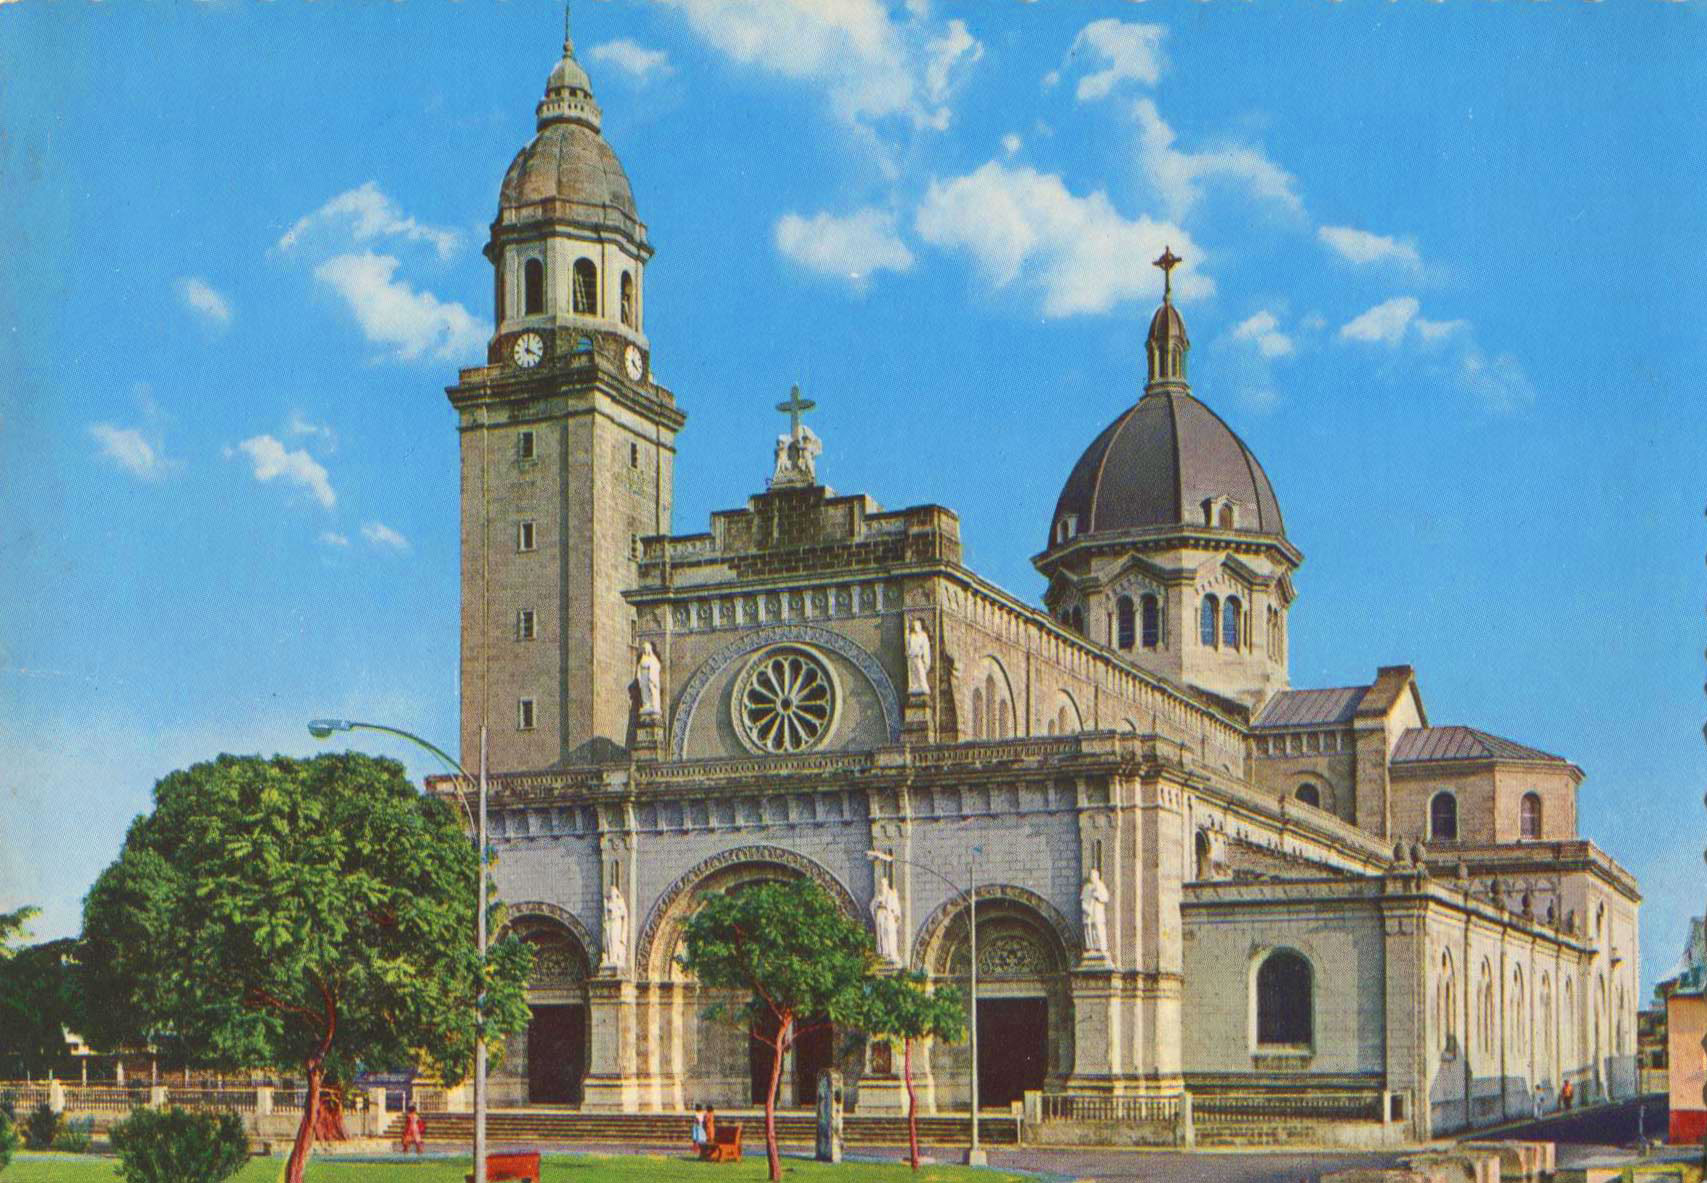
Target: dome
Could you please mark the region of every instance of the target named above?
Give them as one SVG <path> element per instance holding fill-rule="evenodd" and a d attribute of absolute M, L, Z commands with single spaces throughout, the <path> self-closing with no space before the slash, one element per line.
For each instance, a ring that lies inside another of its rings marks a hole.
<path fill-rule="evenodd" d="M 599 132 L 579 122 L 549 122 L 513 159 L 500 190 L 500 206 L 507 209 L 555 198 L 588 207 L 603 207 L 620 215 L 616 221 L 633 233 L 638 216 L 629 180 L 614 151 Z M 600 221 L 595 212 L 580 220 Z"/>
<path fill-rule="evenodd" d="M 1236 505 L 1238 531 L 1285 536 L 1281 511 L 1267 475 L 1248 447 L 1217 415 L 1187 391 L 1172 386 L 1153 389 L 1106 428 L 1079 459 L 1063 487 L 1052 520 L 1051 546 L 1055 545 L 1053 528 L 1068 515 L 1077 516 L 1076 535 L 1205 526 L 1204 502 L 1225 496 Z M 1164 305 L 1156 317 L 1173 312 L 1172 305 Z"/>

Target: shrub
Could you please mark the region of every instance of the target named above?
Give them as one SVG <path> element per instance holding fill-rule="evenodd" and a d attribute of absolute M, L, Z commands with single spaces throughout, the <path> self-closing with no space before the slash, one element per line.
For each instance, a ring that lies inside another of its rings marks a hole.
<path fill-rule="evenodd" d="M 54 1149 L 75 1153 L 82 1153 L 87 1151 L 91 1146 L 94 1121 L 93 1115 L 65 1120 L 53 1140 L 52 1145 Z"/>
<path fill-rule="evenodd" d="M 40 1102 L 30 1113 L 24 1123 L 24 1141 L 27 1148 L 34 1150 L 45 1150 L 51 1147 L 60 1125 L 60 1115 L 54 1112 L 47 1102 Z"/>
<path fill-rule="evenodd" d="M 10 1111 L 0 1108 L 0 1171 L 4 1171 L 17 1147 L 19 1139 Z"/>
<path fill-rule="evenodd" d="M 118 1175 L 128 1183 L 219 1183 L 235 1174 L 248 1159 L 248 1141 L 241 1118 L 234 1113 L 200 1114 L 173 1107 L 165 1111 L 139 1109 L 111 1130 L 110 1139 L 120 1161 Z"/>

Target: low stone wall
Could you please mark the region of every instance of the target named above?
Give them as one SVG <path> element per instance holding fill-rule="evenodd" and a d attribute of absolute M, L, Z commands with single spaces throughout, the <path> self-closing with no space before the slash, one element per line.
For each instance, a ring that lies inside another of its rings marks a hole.
<path fill-rule="evenodd" d="M 1174 1123 L 1074 1120 L 1048 1120 L 1025 1125 L 1025 1139 L 1028 1145 L 1064 1147 L 1075 1146 L 1164 1147 L 1178 1145 L 1180 1140 Z"/>

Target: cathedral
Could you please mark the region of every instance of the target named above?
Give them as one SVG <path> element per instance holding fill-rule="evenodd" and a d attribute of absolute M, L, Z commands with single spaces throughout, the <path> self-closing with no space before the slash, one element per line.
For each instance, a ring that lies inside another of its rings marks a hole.
<path fill-rule="evenodd" d="M 934 504 L 898 509 L 826 486 L 800 391 L 781 405 L 790 430 L 763 446 L 770 479 L 694 533 L 673 532 L 673 475 L 687 414 L 653 375 L 645 275 L 654 250 L 585 71 L 567 41 L 536 108 L 537 130 L 504 175 L 485 253 L 494 268 L 495 327 L 485 360 L 447 389 L 461 439 L 461 746 L 471 768 L 487 735 L 497 882 L 510 928 L 536 946 L 529 1030 L 512 1039 L 492 1084 L 494 1104 L 641 1113 L 746 1106 L 762 1096 L 770 1060 L 750 1034 L 704 1016 L 711 997 L 678 964 L 684 922 L 705 895 L 755 881 L 809 877 L 870 930 L 885 961 L 967 989 L 977 949 L 977 1062 L 965 1044 L 923 1047 L 914 1064 L 926 1110 L 965 1113 L 975 1084 L 982 1111 L 1075 1097 L 1193 1105 L 1199 1111 L 1371 1121 L 1407 1140 L 1494 1123 L 1571 1094 L 1581 1102 L 1635 1091 L 1639 888 L 1630 872 L 1577 831 L 1577 765 L 1472 726 L 1434 723 L 1412 666 L 1381 666 L 1364 685 L 1299 689 L 1289 683 L 1288 621 L 1302 559 L 1261 462 L 1188 380 L 1189 334 L 1167 284 L 1177 258 L 1164 251 L 1143 381 L 1065 476 L 1052 518 L 1037 525 L 1041 607 L 964 566 L 958 516 Z M 853 1113 L 896 1113 L 904 1105 L 898 1050 L 822 1032 L 790 1053 L 781 1102 L 812 1104 L 820 1068 L 842 1069 Z"/>

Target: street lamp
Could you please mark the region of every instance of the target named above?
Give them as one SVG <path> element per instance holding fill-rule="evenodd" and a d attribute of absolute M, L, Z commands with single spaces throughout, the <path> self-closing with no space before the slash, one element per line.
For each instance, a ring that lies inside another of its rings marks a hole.
<path fill-rule="evenodd" d="M 487 949 L 487 901 L 486 880 L 487 822 L 487 728 L 482 724 L 480 731 L 480 754 L 478 782 L 478 818 L 468 819 L 476 832 L 478 891 L 477 922 L 477 953 L 480 964 L 480 978 L 477 984 L 474 1081 L 473 1183 L 486 1183 L 487 1054 L 484 1032 L 485 968 Z M 338 731 L 368 730 L 389 734 L 409 741 L 431 753 L 460 775 L 464 783 L 473 778 L 458 762 L 434 744 L 408 731 L 376 723 L 324 718 L 310 721 L 307 725 L 310 735 L 325 740 Z M 457 797 L 467 817 L 468 807 L 459 789 Z"/>
<path fill-rule="evenodd" d="M 969 918 L 969 1034 L 971 1127 L 970 1142 L 964 1158 L 965 1165 L 987 1166 L 987 1156 L 980 1144 L 979 1129 L 978 1030 L 978 970 L 976 920 L 976 894 L 975 855 L 981 852 L 981 847 L 971 845 L 967 850 L 967 888 L 962 888 L 933 867 L 897 857 L 886 851 L 869 850 L 865 853 L 871 860 L 892 864 L 901 863 L 935 876 L 957 894 L 966 898 Z"/>

